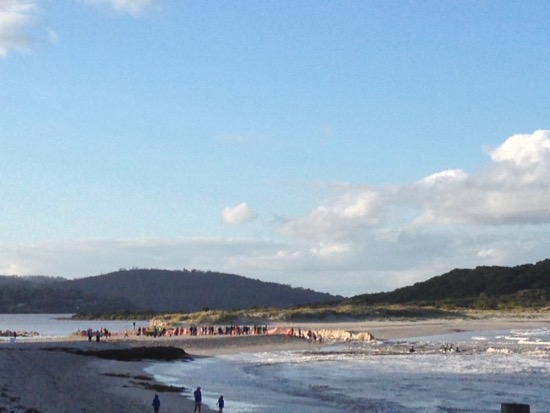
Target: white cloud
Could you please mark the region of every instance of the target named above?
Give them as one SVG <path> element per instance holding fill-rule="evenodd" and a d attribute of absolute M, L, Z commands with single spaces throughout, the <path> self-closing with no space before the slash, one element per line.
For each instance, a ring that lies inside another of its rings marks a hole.
<path fill-rule="evenodd" d="M 413 202 L 423 210 L 423 214 L 415 221 L 420 224 L 444 224 L 463 223 L 489 225 L 504 225 L 528 223 L 550 223 L 550 131 L 541 131 L 530 134 L 512 136 L 490 153 L 491 164 L 479 173 L 469 175 L 461 171 L 448 171 L 442 174 L 435 174 L 414 185 L 409 192 L 409 202 Z"/>
<path fill-rule="evenodd" d="M 337 206 L 335 212 L 343 217 L 352 219 L 355 218 L 360 218 L 371 217 L 378 213 L 377 208 L 378 196 L 371 192 L 363 192 L 356 196 L 355 196 L 343 205 Z"/>
<path fill-rule="evenodd" d="M 41 274 L 71 278 L 110 272 L 123 268 L 139 267 L 137 268 L 194 269 L 231 272 L 241 274 L 249 269 L 249 265 L 234 266 L 235 257 L 243 256 L 239 264 L 249 261 L 253 261 L 258 257 L 265 257 L 272 253 L 273 249 L 279 250 L 282 246 L 263 241 L 243 240 L 227 240 L 220 238 L 176 238 L 140 239 L 103 239 L 52 241 L 32 245 L 4 246 L 0 245 L 0 274 L 35 275 Z"/>
<path fill-rule="evenodd" d="M 276 252 L 275 257 L 276 259 L 281 260 L 288 260 L 300 258 L 302 254 L 300 251 L 299 251 L 280 250 Z"/>
<path fill-rule="evenodd" d="M 28 49 L 30 42 L 29 36 L 26 34 L 26 30 L 32 23 L 34 13 L 38 10 L 35 1 L 28 0 L 0 0 L 0 56 L 5 57 L 10 50 L 24 51 Z"/>
<path fill-rule="evenodd" d="M 244 202 L 240 204 L 233 207 L 225 207 L 222 212 L 222 217 L 224 224 L 229 225 L 240 225 L 246 223 L 250 221 L 254 218 L 254 214 L 248 206 L 247 203 Z"/>
<path fill-rule="evenodd" d="M 306 216 L 288 217 L 281 222 L 282 233 L 300 245 L 300 260 L 290 261 L 296 268 L 307 268 L 312 271 L 328 271 L 364 274 L 366 286 L 379 272 L 401 273 L 404 280 L 411 272 L 424 279 L 457 267 L 474 267 L 478 265 L 515 265 L 545 258 L 550 244 L 548 233 L 550 222 L 550 131 L 537 131 L 532 134 L 512 136 L 490 152 L 489 163 L 483 170 L 468 173 L 459 169 L 437 172 L 415 183 L 366 189 L 349 188 L 347 192 L 333 200 L 315 208 Z M 377 279 L 378 287 L 393 285 L 394 280 Z"/>
<path fill-rule="evenodd" d="M 321 243 L 318 247 L 311 248 L 312 254 L 320 256 L 328 256 L 337 255 L 348 252 L 350 249 L 350 245 L 343 243 L 327 244 Z"/>
<path fill-rule="evenodd" d="M 322 242 L 328 240 L 332 240 L 337 239 L 341 236 L 346 237 L 351 233 L 355 232 L 361 227 L 371 227 L 379 224 L 382 218 L 383 212 L 382 206 L 383 202 L 381 193 L 370 190 L 364 190 L 359 192 L 352 190 L 353 191 L 340 197 L 331 205 L 322 205 L 313 210 L 308 216 L 287 220 L 283 226 L 283 231 L 287 234 L 307 239 L 315 238 Z"/>
<path fill-rule="evenodd" d="M 529 223 L 550 223 L 550 131 L 541 131 L 530 134 L 512 136 L 490 153 L 491 164 L 480 172 L 469 175 L 462 171 L 449 171 L 428 177 L 413 186 L 405 197 L 406 201 L 419 207 L 424 212 L 415 222 L 423 224 L 450 224 L 463 223 L 481 225 L 509 225 Z"/>
<path fill-rule="evenodd" d="M 421 180 L 420 183 L 427 186 L 444 185 L 451 184 L 454 182 L 461 182 L 468 178 L 468 174 L 461 170 L 456 169 L 454 170 L 449 170 L 441 172 L 435 173 Z"/>
<path fill-rule="evenodd" d="M 120 13 L 125 13 L 130 14 L 136 16 L 141 14 L 145 12 L 146 10 L 151 9 L 156 1 L 154 0 L 80 0 L 86 3 L 94 5 L 105 5 Z"/>
<path fill-rule="evenodd" d="M 497 263 L 501 261 L 503 257 L 502 258 L 502 254 L 499 251 L 492 247 L 487 247 L 489 248 L 484 248 L 478 251 L 477 255 L 478 257 L 488 261 Z"/>
<path fill-rule="evenodd" d="M 531 134 L 520 134 L 514 135 L 509 138 L 501 145 L 489 153 L 491 157 L 495 162 L 502 162 L 511 161 L 516 165 L 524 167 L 535 164 L 539 164 L 546 161 L 547 163 L 550 155 L 550 131 L 546 130 L 539 130 Z"/>

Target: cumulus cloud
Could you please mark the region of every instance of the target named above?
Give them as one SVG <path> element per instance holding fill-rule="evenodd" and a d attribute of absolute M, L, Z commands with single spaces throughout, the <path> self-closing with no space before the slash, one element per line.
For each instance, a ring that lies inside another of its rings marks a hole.
<path fill-rule="evenodd" d="M 544 130 L 539 130 L 531 134 L 518 134 L 509 138 L 501 145 L 489 153 L 491 157 L 495 162 L 501 163 L 508 161 L 512 162 L 516 165 L 523 167 L 530 165 L 547 163 L 550 155 L 550 131 Z"/>
<path fill-rule="evenodd" d="M 83 2 L 94 5 L 105 5 L 120 13 L 125 13 L 130 14 L 136 16 L 141 14 L 152 7 L 156 0 L 82 0 Z"/>
<path fill-rule="evenodd" d="M 222 219 L 224 224 L 229 225 L 240 225 L 251 221 L 254 217 L 253 213 L 247 204 L 244 202 L 240 204 L 232 207 L 229 206 L 224 208 L 222 212 Z"/>
<path fill-rule="evenodd" d="M 388 212 L 403 209 L 418 212 L 411 223 L 418 225 L 452 225 L 456 224 L 507 225 L 530 223 L 550 223 L 550 131 L 540 129 L 532 134 L 514 135 L 489 153 L 491 162 L 486 168 L 479 172 L 470 174 L 460 169 L 437 172 L 414 183 L 391 187 L 370 188 L 358 194 L 348 194 L 343 196 L 331 206 L 317 207 L 308 216 L 288 221 L 285 228 L 304 232 L 307 227 L 309 236 L 315 233 L 323 240 L 327 234 L 332 238 L 339 236 L 339 229 L 344 228 L 347 235 L 349 227 L 377 226 Z"/>
<path fill-rule="evenodd" d="M 37 10 L 37 6 L 35 1 L 27 0 L 0 0 L 0 56 L 5 57 L 10 50 L 24 51 L 28 49 L 31 40 L 25 30 L 32 24 L 33 17 Z"/>
<path fill-rule="evenodd" d="M 550 131 L 539 130 L 531 134 L 514 135 L 489 152 L 488 163 L 483 169 L 469 173 L 458 169 L 437 172 L 416 182 L 399 185 L 350 189 L 333 200 L 315 208 L 306 216 L 286 217 L 281 224 L 282 233 L 301 244 L 299 259 L 304 267 L 321 269 L 332 263 L 331 269 L 364 274 L 366 284 L 375 274 L 396 272 L 421 274 L 424 279 L 455 267 L 465 267 L 481 265 L 512 265 L 544 258 L 549 244 L 547 233 L 550 223 Z M 395 278 L 383 281 L 386 286 L 394 286 Z M 299 260 L 289 261 L 297 265 Z"/>
<path fill-rule="evenodd" d="M 540 131 L 529 134 L 512 136 L 499 146 L 490 152 L 491 164 L 483 171 L 473 174 L 467 174 L 462 171 L 449 171 L 445 173 L 436 174 L 422 180 L 411 187 L 409 201 L 420 207 L 424 212 L 415 222 L 422 224 L 434 224 L 473 223 L 486 225 L 503 224 L 542 223 L 550 222 L 550 131 Z"/>
<path fill-rule="evenodd" d="M 346 237 L 360 228 L 374 226 L 380 223 L 383 214 L 382 201 L 383 193 L 365 189 L 364 191 L 352 192 L 343 195 L 331 204 L 320 206 L 316 208 L 307 216 L 294 219 L 290 219 L 284 222 L 283 229 L 285 233 L 307 239 L 318 238 L 321 242 L 327 240 L 332 240 L 341 236 Z"/>

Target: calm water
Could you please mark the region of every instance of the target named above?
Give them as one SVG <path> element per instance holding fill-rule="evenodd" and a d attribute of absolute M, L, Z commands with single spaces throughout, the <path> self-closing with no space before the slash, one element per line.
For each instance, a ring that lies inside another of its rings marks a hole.
<path fill-rule="evenodd" d="M 146 370 L 165 383 L 181 385 L 191 388 L 201 385 L 206 405 L 213 407 L 220 394 L 224 395 L 227 413 L 280 413 L 297 411 L 310 413 L 365 412 L 388 412 L 399 413 L 422 412 L 500 412 L 501 403 L 530 403 L 532 413 L 550 411 L 550 329 L 463 333 L 398 341 L 340 344 L 315 347 L 310 351 L 243 354 L 195 360 L 191 363 L 155 363 Z M 460 352 L 445 352 L 440 348 L 449 342 L 459 346 Z M 416 351 L 410 354 L 409 349 L 414 345 Z"/>
<path fill-rule="evenodd" d="M 71 314 L 0 314 L 0 330 L 4 331 L 8 330 L 15 331 L 37 332 L 41 337 L 54 337 L 63 336 L 91 328 L 95 330 L 102 328 L 106 328 L 112 332 L 131 330 L 133 327 L 132 321 L 74 320 L 70 320 Z M 136 321 L 136 328 L 141 327 L 146 327 L 149 321 Z M 0 340 L 7 340 L 7 337 L 0 337 Z M 21 337 L 17 339 L 25 339 Z"/>

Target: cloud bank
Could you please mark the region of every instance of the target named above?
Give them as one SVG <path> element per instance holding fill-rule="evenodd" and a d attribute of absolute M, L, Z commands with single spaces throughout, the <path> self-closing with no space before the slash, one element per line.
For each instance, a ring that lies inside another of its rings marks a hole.
<path fill-rule="evenodd" d="M 471 173 L 457 169 L 437 172 L 416 182 L 381 187 L 340 185 L 336 195 L 333 184 L 326 186 L 327 202 L 312 207 L 309 213 L 302 216 L 284 216 L 265 227 L 261 239 L 192 238 L 128 240 L 53 241 L 42 245 L 0 247 L 0 274 L 43 274 L 73 277 L 112 271 L 122 267 L 191 268 L 229 272 L 260 279 L 347 295 L 388 290 L 430 278 L 455 268 L 472 268 L 479 265 L 516 265 L 546 259 L 550 250 L 550 130 L 538 130 L 531 134 L 514 135 L 486 154 L 488 161 L 483 169 Z M 255 216 L 245 202 L 222 210 L 223 223 L 236 227 L 249 221 Z"/>

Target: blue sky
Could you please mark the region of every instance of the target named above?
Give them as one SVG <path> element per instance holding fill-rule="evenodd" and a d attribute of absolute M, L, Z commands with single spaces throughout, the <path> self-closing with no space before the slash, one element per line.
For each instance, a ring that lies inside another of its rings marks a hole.
<path fill-rule="evenodd" d="M 41 274 L 74 278 L 129 268 L 199 269 L 225 272 L 348 296 L 395 289 L 457 268 L 472 268 L 479 265 L 519 265 L 547 258 L 550 247 L 550 75 L 550 3 L 543 1 L 410 1 L 230 1 L 136 0 L 0 0 L 0 274 Z"/>

